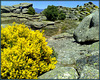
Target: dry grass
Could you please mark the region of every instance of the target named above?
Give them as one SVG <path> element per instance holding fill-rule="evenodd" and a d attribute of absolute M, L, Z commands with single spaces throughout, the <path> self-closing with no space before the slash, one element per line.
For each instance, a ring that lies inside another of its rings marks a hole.
<path fill-rule="evenodd" d="M 73 28 L 75 28 L 79 25 L 77 24 L 79 21 L 68 19 L 64 19 L 66 20 L 60 20 L 57 22 L 56 20 L 55 25 L 57 28 L 53 29 L 44 28 L 41 30 L 45 30 L 44 35 L 45 33 L 45 37 L 51 37 L 51 36 L 65 32 L 67 32 L 65 31 Z M 24 23 L 25 23 L 25 22 L 18 20 L 14 18 L 15 19 L 9 19 L 4 21 L 3 22 L 1 17 L 1 19 L 1 23 L 4 24 L 9 24 L 15 22 L 19 24 Z M 7 19 L 7 18 L 6 17 L 6 19 Z"/>

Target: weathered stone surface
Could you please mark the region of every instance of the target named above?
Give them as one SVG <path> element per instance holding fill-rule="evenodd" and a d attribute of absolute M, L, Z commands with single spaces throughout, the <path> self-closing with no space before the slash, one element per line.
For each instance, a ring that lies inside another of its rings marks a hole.
<path fill-rule="evenodd" d="M 16 4 L 18 5 L 14 5 L 11 7 L 18 9 L 20 8 L 20 4 Z"/>
<path fill-rule="evenodd" d="M 22 13 L 24 14 L 28 12 L 28 8 L 24 8 L 23 10 L 22 8 Z"/>
<path fill-rule="evenodd" d="M 7 8 L 6 7 L 6 6 L 1 6 L 1 13 L 9 13 L 11 11 Z"/>
<path fill-rule="evenodd" d="M 32 7 L 34 5 L 31 3 L 19 3 L 21 4 L 14 5 L 11 7 L 18 8 L 25 8 Z"/>
<path fill-rule="evenodd" d="M 15 17 L 19 16 L 19 14 L 9 13 L 5 14 L 7 13 L 3 13 L 2 12 L 1 17 Z"/>
<path fill-rule="evenodd" d="M 41 16 L 39 20 L 38 19 L 39 23 L 41 21 L 47 20 L 46 16 Z"/>
<path fill-rule="evenodd" d="M 4 17 L 6 18 L 1 18 L 1 23 L 4 22 L 2 23 L 8 22 L 8 21 L 12 23 L 12 22 L 16 20 L 16 18 L 15 17 L 9 18 L 11 17 Z"/>
<path fill-rule="evenodd" d="M 94 12 L 94 14 L 91 20 L 90 24 L 90 28 L 93 27 L 99 27 L 99 11 L 95 11 L 97 12 Z"/>
<path fill-rule="evenodd" d="M 78 72 L 81 73 L 85 65 L 86 66 L 87 65 L 94 68 L 94 69 L 98 69 L 99 71 L 99 51 L 93 51 L 89 49 L 88 53 L 84 55 L 86 56 L 76 61 L 76 64 Z"/>
<path fill-rule="evenodd" d="M 91 2 L 87 3 L 85 3 L 84 6 L 81 6 L 77 5 L 77 7 L 73 8 L 71 8 L 67 7 L 69 8 L 65 7 L 60 7 L 58 6 L 59 11 L 62 11 L 67 15 L 66 18 L 69 18 L 73 19 L 72 15 L 74 14 L 74 16 L 78 17 L 74 19 L 75 20 L 79 20 L 81 19 L 77 19 L 77 18 L 81 18 L 81 16 L 85 17 L 86 16 L 91 14 L 89 13 L 93 13 L 94 10 L 98 9 L 100 9 L 98 7 Z M 84 13 L 85 10 L 86 12 L 87 10 L 88 14 Z M 80 12 L 80 17 L 79 15 Z M 94 8 L 95 8 L 96 9 L 94 9 Z M 64 12 L 64 10 L 65 10 L 65 11 Z M 68 17 L 68 16 L 69 16 L 70 17 Z"/>
<path fill-rule="evenodd" d="M 54 25 L 56 23 L 54 22 L 47 22 L 47 25 Z"/>
<path fill-rule="evenodd" d="M 76 71 L 73 67 L 58 67 L 60 68 L 55 68 L 55 69 L 45 73 L 42 75 L 37 78 L 39 79 L 77 79 L 79 77 Z"/>
<path fill-rule="evenodd" d="M 33 15 L 33 17 L 39 17 L 40 15 L 41 14 L 37 14 Z"/>
<path fill-rule="evenodd" d="M 21 9 L 17 9 L 12 12 L 15 13 L 20 14 L 21 13 Z"/>
<path fill-rule="evenodd" d="M 56 67 L 66 66 L 70 65 L 75 64 L 79 74 L 81 74 L 82 71 L 84 66 L 87 65 L 94 68 L 95 69 L 99 69 L 99 44 L 98 42 L 91 45 L 82 45 L 82 46 L 76 43 L 75 44 L 71 34 L 66 33 L 62 33 L 62 34 L 54 36 L 50 39 L 48 40 L 48 44 L 50 47 L 54 47 L 54 49 L 57 53 L 58 55 L 57 59 L 58 63 L 57 63 Z"/>
<path fill-rule="evenodd" d="M 24 8 L 28 8 L 33 6 L 33 4 L 31 3 L 20 3 L 20 7 Z"/>
<path fill-rule="evenodd" d="M 73 14 L 69 14 L 69 18 L 73 19 L 77 19 L 77 17 Z"/>
<path fill-rule="evenodd" d="M 99 70 L 92 68 L 94 67 L 85 66 L 84 67 L 81 73 L 80 78 L 81 79 L 99 79 Z"/>
<path fill-rule="evenodd" d="M 96 42 L 90 45 L 92 46 L 89 47 L 89 51 L 92 51 L 90 50 L 94 51 L 98 51 L 99 49 L 99 42 Z"/>
<path fill-rule="evenodd" d="M 19 14 L 20 13 L 24 13 L 22 14 L 27 13 L 29 7 L 32 7 L 34 5 L 31 3 L 21 3 L 16 5 L 10 6 L 1 6 L 1 9 L 2 13 L 9 13 L 10 12 Z"/>
<path fill-rule="evenodd" d="M 56 23 L 52 21 L 43 21 L 41 22 L 47 26 L 54 25 Z"/>
<path fill-rule="evenodd" d="M 30 21 L 25 24 L 32 27 L 30 28 L 40 28 L 44 27 L 43 23 L 41 22 L 36 22 Z"/>
<path fill-rule="evenodd" d="M 79 25 L 74 32 L 74 39 L 78 42 L 84 42 L 91 41 L 95 41 L 99 40 L 99 11 L 98 10 L 96 11 L 90 15 L 84 18 L 80 24 Z"/>
<path fill-rule="evenodd" d="M 86 45 L 82 46 L 78 45 L 80 44 L 74 43 L 74 40 L 72 34 L 64 33 L 62 33 L 62 34 L 54 36 L 53 36 L 49 39 L 48 40 L 48 44 L 50 47 L 54 47 L 55 50 L 58 54 L 58 59 L 57 57 L 58 64 L 59 66 L 70 65 L 75 64 L 77 60 L 83 58 L 81 57 L 85 57 L 85 55 L 87 52 L 87 50 L 86 50 L 88 46 L 84 46 Z M 80 53 L 83 53 L 83 55 L 80 55 Z M 81 51 L 82 50 L 84 51 Z"/>
<path fill-rule="evenodd" d="M 6 20 L 6 21 L 8 20 L 3 18 L 8 17 L 9 17 L 8 21 L 12 19 L 12 18 L 16 18 L 16 20 L 20 20 L 22 21 L 23 18 L 23 21 L 26 21 L 26 19 L 32 21 L 38 22 L 39 18 L 40 20 L 40 16 L 38 17 L 34 17 L 34 15 L 24 14 L 11 13 L 7 13 L 6 15 L 6 13 L 2 13 L 1 16 L 1 18 L 2 16 L 1 21 L 4 20 L 2 21 Z M 38 14 L 37 13 L 37 15 L 38 15 Z M 39 13 L 39 15 L 40 15 L 40 14 Z M 20 19 L 20 18 L 21 18 L 22 19 Z M 15 20 L 14 19 L 14 21 L 15 21 Z"/>
<path fill-rule="evenodd" d="M 17 9 L 12 7 L 8 9 L 10 9 L 10 13 L 11 11 L 13 13 L 14 9 L 15 10 Z"/>

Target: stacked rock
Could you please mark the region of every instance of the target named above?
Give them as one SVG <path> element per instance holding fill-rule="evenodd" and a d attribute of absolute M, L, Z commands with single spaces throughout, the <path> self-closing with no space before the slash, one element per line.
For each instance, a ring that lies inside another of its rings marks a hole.
<path fill-rule="evenodd" d="M 33 6 L 33 4 L 31 3 L 21 3 L 16 5 L 10 6 L 1 6 L 1 13 L 14 13 L 21 14 L 19 13 L 26 14 L 28 12 L 28 8 Z"/>

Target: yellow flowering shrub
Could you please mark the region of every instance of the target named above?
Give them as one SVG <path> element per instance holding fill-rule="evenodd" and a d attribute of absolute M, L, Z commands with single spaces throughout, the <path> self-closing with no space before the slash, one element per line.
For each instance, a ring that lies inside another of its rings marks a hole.
<path fill-rule="evenodd" d="M 95 5 L 95 8 L 99 8 L 99 7 Z"/>
<path fill-rule="evenodd" d="M 57 61 L 55 57 L 51 57 L 52 53 L 52 49 L 48 46 L 47 47 L 47 42 L 44 40 L 47 38 L 43 37 L 43 31 L 41 32 L 37 30 L 35 31 L 33 31 L 27 27 L 23 24 L 19 24 L 13 23 L 13 25 L 12 26 L 8 25 L 4 29 L 1 25 L 1 78 L 4 79 L 37 79 L 38 76 L 45 72 L 50 71 L 50 70 L 55 68 L 55 63 L 56 65 Z"/>
<path fill-rule="evenodd" d="M 90 9 L 88 8 L 85 9 L 89 12 L 90 12 Z"/>

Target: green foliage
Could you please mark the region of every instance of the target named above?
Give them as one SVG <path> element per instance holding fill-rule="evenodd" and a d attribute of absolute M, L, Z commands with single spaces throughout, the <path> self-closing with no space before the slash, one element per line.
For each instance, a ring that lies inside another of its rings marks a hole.
<path fill-rule="evenodd" d="M 71 10 L 71 8 L 68 9 Z"/>
<path fill-rule="evenodd" d="M 83 17 L 79 17 L 79 21 L 82 21 L 83 19 Z"/>
<path fill-rule="evenodd" d="M 58 56 L 57 51 L 56 53 L 53 46 L 52 48 L 53 52 L 51 56 L 52 57 L 56 57 L 57 59 Z"/>
<path fill-rule="evenodd" d="M 51 57 L 51 56 L 53 52 L 53 50 L 48 46 L 47 45 L 46 39 L 47 38 L 43 37 L 43 32 L 38 31 L 40 30 L 33 31 L 26 26 L 27 25 L 21 24 L 16 24 L 14 22 L 12 26 L 8 25 L 4 28 L 1 26 L 1 78 L 4 79 L 37 79 L 37 77 L 43 73 L 55 68 L 55 63 L 56 65 L 57 61 L 55 57 Z"/>
<path fill-rule="evenodd" d="M 88 8 L 85 9 L 89 12 L 90 12 L 90 9 Z"/>
<path fill-rule="evenodd" d="M 63 13 L 60 13 L 58 16 L 59 21 L 60 20 L 64 20 L 66 17 L 67 16 Z"/>
<path fill-rule="evenodd" d="M 46 8 L 43 12 L 44 14 L 47 18 L 47 20 L 53 21 L 57 20 L 58 14 L 58 8 L 56 6 L 52 5 L 53 6 L 48 6 L 47 9 Z"/>
<path fill-rule="evenodd" d="M 34 15 L 35 13 L 35 11 L 33 7 L 29 7 L 28 10 L 28 14 Z"/>
<path fill-rule="evenodd" d="M 47 20 L 54 21 L 58 19 L 60 20 L 64 20 L 66 17 L 66 15 L 62 12 L 64 11 L 61 11 L 59 12 L 57 7 L 53 5 L 52 6 L 48 6 L 47 9 L 44 10 L 43 13 L 47 18 Z"/>
<path fill-rule="evenodd" d="M 97 6 L 95 6 L 95 8 L 100 8 Z"/>
<path fill-rule="evenodd" d="M 90 15 L 90 13 L 87 13 L 86 16 Z"/>

